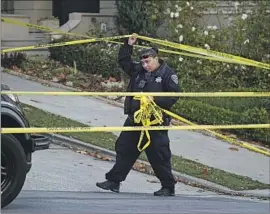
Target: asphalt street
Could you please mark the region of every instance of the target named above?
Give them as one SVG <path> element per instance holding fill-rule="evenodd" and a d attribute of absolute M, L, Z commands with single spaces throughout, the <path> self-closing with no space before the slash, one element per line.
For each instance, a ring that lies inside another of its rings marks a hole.
<path fill-rule="evenodd" d="M 127 179 L 121 186 L 121 194 L 113 193 L 101 190 L 96 187 L 95 183 L 104 179 L 104 173 L 108 171 L 112 166 L 113 162 L 100 160 L 90 156 L 55 145 L 51 145 L 51 149 L 35 152 L 33 156 L 33 167 L 29 173 L 23 190 L 11 205 L 1 210 L 1 213 L 7 214 L 15 213 L 26 214 L 43 213 L 103 213 L 243 213 L 247 214 L 252 213 L 260 214 L 269 213 L 270 207 L 267 201 L 254 200 L 246 198 L 224 196 L 193 187 L 178 183 L 176 187 L 176 197 L 171 197 L 165 198 L 152 196 L 153 191 L 157 190 L 160 186 L 155 177 L 141 173 L 132 170 Z"/>
<path fill-rule="evenodd" d="M 230 172 L 246 176 L 265 183 L 270 183 L 269 172 L 270 164 L 269 157 L 241 148 L 238 151 L 230 150 L 231 144 L 222 141 L 202 134 L 197 132 L 181 130 L 179 131 L 170 131 L 169 134 L 171 141 L 171 149 L 173 154 L 217 168 Z M 54 96 L 42 95 L 38 96 L 32 95 L 27 95 L 23 96 L 20 96 L 20 100 L 23 102 L 50 112 L 93 126 L 122 126 L 126 117 L 123 113 L 123 109 L 105 103 L 99 100 L 92 98 L 80 96 Z M 26 80 L 16 76 L 10 75 L 6 73 L 1 74 L 2 83 L 9 85 L 13 90 L 26 91 L 65 91 L 63 89 L 48 87 L 32 81 Z"/>

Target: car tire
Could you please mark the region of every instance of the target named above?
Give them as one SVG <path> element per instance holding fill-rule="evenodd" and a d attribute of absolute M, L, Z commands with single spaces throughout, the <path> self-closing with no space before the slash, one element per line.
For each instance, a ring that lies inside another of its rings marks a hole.
<path fill-rule="evenodd" d="M 2 208 L 6 206 L 12 202 L 18 195 L 20 193 L 25 181 L 27 172 L 26 156 L 25 155 L 24 150 L 19 141 L 11 134 L 1 134 L 1 206 Z"/>

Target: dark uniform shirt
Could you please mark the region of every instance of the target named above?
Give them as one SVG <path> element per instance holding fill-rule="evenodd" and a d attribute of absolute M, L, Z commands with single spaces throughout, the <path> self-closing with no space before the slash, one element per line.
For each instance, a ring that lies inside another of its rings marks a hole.
<path fill-rule="evenodd" d="M 133 49 L 133 46 L 128 45 L 126 40 L 124 45 L 120 47 L 119 54 L 119 63 L 121 67 L 130 77 L 130 81 L 127 90 L 129 92 L 179 92 L 179 83 L 178 78 L 175 72 L 162 60 L 160 60 L 160 66 L 156 71 L 148 72 L 143 68 L 141 63 L 136 63 L 132 61 L 131 57 Z M 140 100 L 134 100 L 132 96 L 127 96 L 125 100 L 124 111 L 125 114 L 131 115 L 140 108 Z M 153 97 L 156 104 L 162 108 L 169 110 L 177 101 L 179 97 Z"/>

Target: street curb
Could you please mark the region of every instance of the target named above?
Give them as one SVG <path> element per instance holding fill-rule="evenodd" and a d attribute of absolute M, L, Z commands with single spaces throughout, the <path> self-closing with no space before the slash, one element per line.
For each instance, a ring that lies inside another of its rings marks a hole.
<path fill-rule="evenodd" d="M 263 191 L 258 193 L 250 191 L 235 191 L 220 185 L 201 179 L 197 178 L 184 174 L 178 172 L 173 170 L 173 173 L 179 182 L 192 186 L 200 188 L 225 195 L 236 196 L 248 197 L 253 198 L 265 199 L 270 200 L 270 189 L 267 194 L 267 190 L 261 190 Z M 116 153 L 113 151 L 81 141 L 76 139 L 61 135 L 55 134 L 50 134 L 46 133 L 45 135 L 52 137 L 52 143 L 57 145 L 67 147 L 71 149 L 76 151 L 81 150 L 89 152 L 97 152 L 100 154 L 105 155 L 111 157 L 113 161 L 115 161 Z M 142 173 L 153 175 L 153 174 L 148 172 L 152 169 L 150 163 L 146 161 L 141 160 L 137 160 L 137 162 L 145 165 L 149 169 L 144 172 L 135 169 L 133 169 Z"/>

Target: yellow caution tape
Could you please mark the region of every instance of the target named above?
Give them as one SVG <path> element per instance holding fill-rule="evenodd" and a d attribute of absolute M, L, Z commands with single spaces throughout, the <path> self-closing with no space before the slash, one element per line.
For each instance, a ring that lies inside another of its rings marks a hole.
<path fill-rule="evenodd" d="M 56 33 L 69 35 L 71 36 L 87 38 L 93 38 L 87 35 L 79 34 L 75 33 L 65 32 L 60 30 L 49 28 L 45 26 L 32 24 L 31 23 L 23 22 L 18 20 L 7 18 L 1 18 L 1 22 L 12 24 L 23 27 L 27 27 L 36 29 L 44 31 L 52 32 Z"/>
<path fill-rule="evenodd" d="M 194 53 L 199 54 L 215 57 L 217 57 L 221 59 L 227 59 L 231 60 L 245 63 L 247 65 L 251 65 L 262 68 L 266 69 L 270 69 L 270 64 L 268 64 L 245 58 L 224 53 L 215 51 L 208 50 L 200 48 L 194 47 L 189 46 L 173 42 L 166 41 L 158 39 L 148 38 L 150 37 L 142 36 L 138 35 L 138 38 L 154 43 L 173 48 L 183 50 Z"/>
<path fill-rule="evenodd" d="M 63 127 L 41 128 L 37 128 L 33 127 L 29 128 L 1 128 L 1 134 L 8 134 L 29 133 L 63 133 L 86 132 L 106 132 L 129 131 L 142 131 L 149 132 L 147 131 L 170 130 L 174 131 L 181 130 L 200 130 L 221 129 L 258 129 L 256 128 L 265 129 L 270 129 L 270 124 L 246 124 L 244 125 L 199 125 L 193 126 L 195 125 L 187 126 L 150 126 L 146 127 L 142 126 L 130 127 Z M 236 142 L 235 144 L 248 149 L 265 155 L 270 156 L 270 153 L 261 149 L 255 147 L 246 143 L 239 143 L 234 140 L 232 140 Z M 141 150 L 140 145 L 141 139 L 137 146 L 140 151 L 147 148 L 150 144 L 150 137 L 148 134 L 148 142 Z M 225 136 L 215 134 L 217 137 L 218 135 L 224 139 Z M 230 138 L 226 137 L 226 141 Z"/>
<path fill-rule="evenodd" d="M 42 44 L 31 46 L 20 47 L 14 48 L 10 48 L 2 50 L 1 49 L 1 53 L 4 53 L 18 51 L 23 51 L 27 50 L 40 49 L 52 47 L 63 46 L 80 44 L 96 42 L 100 41 L 104 41 L 118 39 L 129 37 L 131 36 L 129 35 L 122 35 L 124 36 L 119 36 L 100 38 L 96 38 L 81 40 L 70 41 L 66 42 L 54 43 L 46 44 Z"/>
<path fill-rule="evenodd" d="M 27 95 L 43 95 L 64 96 L 138 96 L 136 95 L 141 96 L 141 95 L 148 96 L 172 97 L 170 96 L 178 97 L 268 97 L 270 96 L 270 92 L 56 92 L 40 91 L 36 92 L 26 91 L 1 91 L 1 94 L 6 94 Z"/>
<path fill-rule="evenodd" d="M 153 125 L 162 124 L 163 121 L 162 114 L 161 110 L 156 108 L 151 104 L 150 99 L 149 97 L 145 96 L 135 96 L 134 99 L 136 100 L 140 100 L 140 109 L 134 113 L 134 122 L 138 124 L 140 124 L 140 123 L 145 127 L 149 127 Z M 150 144 L 151 141 L 149 132 L 147 131 L 149 130 L 144 130 L 146 131 L 141 131 L 141 133 L 138 145 L 137 146 L 137 147 L 140 152 L 147 148 Z M 145 145 L 141 149 L 141 144 L 143 140 L 144 136 L 144 132 L 146 135 L 147 141 Z M 152 121 L 151 118 L 153 114 L 154 118 Z"/>
<path fill-rule="evenodd" d="M 196 58 L 205 59 L 213 61 L 217 61 L 227 63 L 235 64 L 248 65 L 250 66 L 251 65 L 243 62 L 241 62 L 232 60 L 223 58 L 222 59 L 220 58 L 209 56 L 205 56 L 197 54 L 188 53 L 184 52 L 180 52 L 171 50 L 163 49 L 159 49 L 159 52 L 169 53 L 178 55 L 191 57 Z M 143 48 L 147 48 L 148 47 L 142 46 Z"/>
<path fill-rule="evenodd" d="M 239 124 L 235 125 L 212 125 L 180 126 L 157 126 L 145 127 L 141 126 L 127 127 L 63 127 L 41 128 L 34 128 L 36 127 L 28 128 L 1 128 L 1 132 L 2 134 L 17 133 L 57 133 L 78 132 L 106 132 L 129 131 L 140 131 L 145 130 L 143 131 L 149 130 L 153 131 L 164 130 L 170 130 L 174 131 L 181 130 L 193 130 L 216 129 L 268 129 L 270 128 L 270 124 Z"/>
<path fill-rule="evenodd" d="M 269 69 L 269 65 L 264 63 L 259 62 L 252 60 L 223 53 L 211 51 L 206 50 L 176 43 L 170 42 L 165 41 L 142 36 L 139 36 L 139 38 L 155 43 L 174 48 L 181 49 L 185 50 L 189 52 L 197 53 L 199 54 L 193 54 L 164 49 L 159 49 L 160 52 L 168 53 L 186 56 L 199 58 L 204 59 L 229 63 L 246 65 L 259 67 L 262 68 Z M 1 21 L 7 23 L 25 27 L 33 28 L 45 31 L 53 32 L 61 34 L 85 38 L 94 39 L 94 38 L 87 35 L 65 32 L 60 30 L 54 29 L 49 28 L 44 26 L 27 23 L 12 19 L 6 18 L 1 18 Z M 20 47 L 16 49 L 6 49 L 2 50 L 2 53 L 27 50 L 35 49 L 42 47 L 37 46 L 30 46 L 26 47 Z M 50 44 L 43 44 L 42 48 L 53 47 L 73 44 L 74 43 L 67 44 L 64 42 L 62 43 L 57 43 L 58 45 L 51 46 Z M 113 41 L 109 38 L 103 38 L 102 42 L 103 41 L 123 45 L 123 43 L 119 42 Z M 134 47 L 149 48 L 146 46 L 134 45 Z M 203 57 L 202 54 L 208 55 Z M 76 44 L 82 44 L 81 42 Z M 234 60 L 242 58 L 239 60 Z M 81 41 L 83 40 L 78 40 Z"/>

